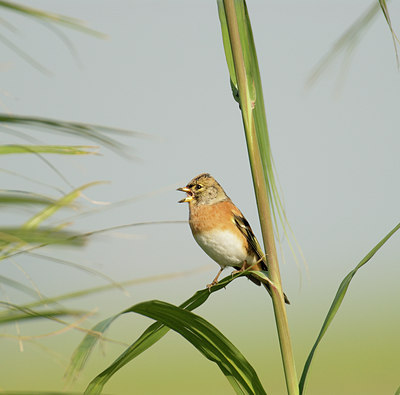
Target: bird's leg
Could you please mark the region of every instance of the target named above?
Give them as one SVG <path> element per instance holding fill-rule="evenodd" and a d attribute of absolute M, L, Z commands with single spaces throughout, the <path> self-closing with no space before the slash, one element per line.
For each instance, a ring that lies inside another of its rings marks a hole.
<path fill-rule="evenodd" d="M 247 269 L 247 261 L 245 260 L 242 265 L 242 267 L 238 270 L 233 271 L 231 274 L 233 277 L 236 274 L 241 273 Z"/>
<path fill-rule="evenodd" d="M 214 279 L 211 284 L 207 284 L 207 288 L 210 290 L 212 286 L 216 285 L 218 283 L 218 279 L 224 268 L 222 266 Z"/>

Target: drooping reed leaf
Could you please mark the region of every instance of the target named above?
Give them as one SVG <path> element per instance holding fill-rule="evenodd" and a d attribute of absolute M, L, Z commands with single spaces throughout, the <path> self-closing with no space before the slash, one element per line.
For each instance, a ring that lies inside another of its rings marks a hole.
<path fill-rule="evenodd" d="M 252 367 L 240 352 L 224 335 L 208 322 L 201 317 L 194 314 L 188 311 L 165 302 L 157 301 L 150 301 L 137 304 L 124 312 L 135 312 L 156 320 L 169 328 L 174 330 L 181 335 L 195 347 L 208 359 L 216 363 L 232 385 L 238 394 L 266 394 L 256 373 Z M 104 384 L 104 378 L 99 377 L 92 381 L 85 392 L 88 394 L 97 394 L 101 392 Z M 163 333 L 157 333 L 160 339 Z"/>
<path fill-rule="evenodd" d="M 307 376 L 316 350 L 341 305 L 348 288 L 352 279 L 359 269 L 369 261 L 396 231 L 400 229 L 400 222 L 363 258 L 353 270 L 349 272 L 340 285 L 332 303 L 326 317 L 319 334 L 314 344 L 306 361 L 299 384 L 300 394 L 305 394 Z"/>
<path fill-rule="evenodd" d="M 148 327 L 139 338 L 106 369 L 102 372 L 92 381 L 96 383 L 96 388 L 100 391 L 110 378 L 120 369 L 154 344 L 164 336 L 170 330 L 164 324 L 157 322 Z M 83 368 L 89 356 L 100 337 L 88 334 L 74 352 L 71 358 L 71 361 L 66 373 L 66 377 L 70 380 L 77 376 Z M 188 311 L 192 311 L 203 304 L 209 297 L 213 293 L 225 287 L 236 278 L 246 274 L 246 270 L 245 272 L 226 277 L 210 290 L 206 289 L 198 291 L 190 298 L 181 304 L 179 307 Z M 116 318 L 130 311 L 128 309 L 97 324 L 92 330 L 99 332 L 103 328 L 102 334 Z"/>

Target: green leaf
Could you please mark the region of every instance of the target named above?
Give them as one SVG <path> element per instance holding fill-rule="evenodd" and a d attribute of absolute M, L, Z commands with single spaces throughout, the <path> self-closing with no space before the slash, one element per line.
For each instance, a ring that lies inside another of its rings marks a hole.
<path fill-rule="evenodd" d="M 135 312 L 156 320 L 166 326 L 180 334 L 202 353 L 206 358 L 216 363 L 235 389 L 237 393 L 254 394 L 266 394 L 255 371 L 249 363 L 236 347 L 217 329 L 203 318 L 188 311 L 165 302 L 157 301 L 150 301 L 137 304 L 124 312 Z M 85 393 L 92 394 L 100 393 L 103 387 L 102 380 L 94 380 L 90 384 Z M 158 336 L 161 337 L 163 334 L 159 332 Z"/>
<path fill-rule="evenodd" d="M 0 145 L 0 155 L 9 154 L 15 154 L 38 153 L 52 154 L 73 155 L 80 155 L 95 154 L 98 152 L 93 150 L 99 148 L 94 146 L 70 146 L 48 145 Z"/>
<path fill-rule="evenodd" d="M 304 366 L 299 386 L 301 395 L 305 392 L 306 379 L 317 347 L 327 330 L 335 316 L 343 300 L 352 279 L 359 269 L 368 262 L 395 232 L 400 229 L 400 222 L 396 227 L 391 230 L 358 264 L 344 279 L 340 285 L 326 317 L 319 334 L 313 346 Z"/>
<path fill-rule="evenodd" d="M 113 375 L 120 369 L 143 352 L 149 348 L 164 336 L 170 330 L 164 324 L 157 322 L 147 328 L 139 338 L 105 370 L 96 377 L 92 382 L 96 382 L 96 387 L 101 389 Z M 71 357 L 71 361 L 66 373 L 66 377 L 70 380 L 77 376 L 83 368 L 85 363 L 97 342 L 99 338 L 88 333 Z M 191 311 L 202 305 L 212 293 L 220 290 L 225 287 L 236 278 L 246 274 L 247 271 L 233 275 L 230 275 L 221 280 L 218 284 L 210 289 L 201 290 L 197 292 L 190 298 L 181 304 L 180 308 Z M 107 329 L 112 322 L 120 316 L 130 311 L 126 310 L 101 322 L 91 330 L 103 333 L 105 332 L 98 329 L 101 328 Z"/>
<path fill-rule="evenodd" d="M 233 59 L 232 50 L 229 37 L 229 33 L 227 23 L 225 9 L 222 0 L 217 0 L 217 4 L 222 33 L 223 43 L 224 49 L 230 77 L 232 91 L 234 99 L 239 103 L 238 91 L 238 87 L 237 82 Z"/>

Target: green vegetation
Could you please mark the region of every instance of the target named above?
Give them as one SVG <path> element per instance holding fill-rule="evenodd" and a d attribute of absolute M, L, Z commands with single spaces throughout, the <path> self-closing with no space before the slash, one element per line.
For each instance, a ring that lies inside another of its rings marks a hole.
<path fill-rule="evenodd" d="M 53 296 L 44 296 L 33 285 L 29 286 L 10 277 L 0 275 L 0 283 L 36 301 L 16 303 L 5 300 L 0 301 L 0 325 L 4 327 L 11 323 L 46 320 L 60 324 L 65 329 L 73 328 L 85 333 L 83 339 L 73 353 L 66 375 L 67 381 L 72 382 L 83 373 L 86 364 L 100 341 L 114 341 L 104 336 L 117 320 L 133 313 L 155 320 L 135 341 L 129 340 L 125 348 L 107 368 L 91 377 L 85 393 L 100 394 L 113 375 L 152 347 L 171 330 L 180 335 L 208 360 L 216 364 L 234 391 L 239 394 L 257 394 L 272 393 L 266 384 L 264 388 L 259 372 L 233 343 L 213 324 L 193 311 L 206 303 L 213 294 L 226 288 L 238 278 L 246 275 L 247 271 L 233 276 L 229 275 L 212 288 L 198 291 L 190 298 L 178 306 L 168 302 L 156 300 L 138 303 L 101 321 L 90 329 L 81 324 L 93 313 L 83 309 L 63 307 L 60 302 L 134 284 L 164 279 L 175 275 L 162 275 L 117 282 L 97 271 L 88 269 L 83 265 L 66 261 L 61 258 L 48 258 L 54 262 L 62 262 L 106 279 L 109 284 Z M 245 0 L 217 0 L 223 42 L 233 96 L 241 112 L 264 246 L 270 271 L 261 274 L 262 280 L 272 284 L 272 301 L 287 391 L 290 395 L 305 394 L 311 365 L 316 351 L 340 307 L 353 277 L 385 244 L 400 229 L 400 223 L 382 238 L 341 282 L 317 337 L 298 378 L 295 363 L 298 359 L 293 350 L 282 286 L 274 235 L 282 228 L 285 237 L 292 240 L 291 249 L 295 253 L 297 243 L 287 220 L 276 179 L 276 173 L 269 140 L 261 80 L 254 39 Z M 0 210 L 27 206 L 32 210 L 15 217 L 12 224 L 0 224 L 0 261 L 10 261 L 17 256 L 29 257 L 52 244 L 83 249 L 93 235 L 121 228 L 159 223 L 170 224 L 177 221 L 140 222 L 98 230 L 78 231 L 71 226 L 71 216 L 68 211 L 77 207 L 86 189 L 101 185 L 103 181 L 93 181 L 77 187 L 70 186 L 67 192 L 56 191 L 52 194 L 39 193 L 28 188 L 18 191 L 6 189 L 0 191 Z M 0 155 L 33 155 L 46 163 L 49 168 L 62 175 L 46 156 L 50 154 L 71 157 L 98 154 L 100 149 L 106 147 L 121 155 L 130 156 L 130 150 L 118 140 L 118 136 L 140 136 L 140 134 L 103 126 L 24 116 L 0 114 L 0 125 L 15 127 L 23 133 L 41 133 L 58 132 L 63 137 L 68 135 L 97 145 L 35 144 L 0 144 Z M 396 38 L 385 1 L 379 1 L 346 32 L 326 59 L 330 58 L 361 33 L 382 9 L 397 49 Z M 46 22 L 62 24 L 96 36 L 102 36 L 74 19 L 24 7 L 12 2 L 1 1 L 0 6 Z M 43 71 L 43 67 L 12 45 L 25 60 Z M 32 180 L 32 175 L 27 173 L 22 176 Z M 90 209 L 80 211 L 83 215 L 89 213 Z M 319 68 L 313 77 L 321 73 Z"/>

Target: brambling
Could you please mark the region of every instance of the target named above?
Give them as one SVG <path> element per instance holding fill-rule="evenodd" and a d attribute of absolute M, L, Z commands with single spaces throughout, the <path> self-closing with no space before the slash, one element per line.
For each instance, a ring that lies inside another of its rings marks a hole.
<path fill-rule="evenodd" d="M 220 269 L 213 281 L 208 286 L 209 288 L 218 283 L 218 279 L 225 267 L 230 266 L 241 272 L 250 267 L 255 271 L 268 271 L 268 263 L 254 234 L 248 222 L 240 211 L 226 194 L 218 182 L 209 174 L 203 173 L 191 180 L 186 186 L 177 190 L 187 193 L 186 197 L 178 202 L 180 203 L 189 202 L 189 223 L 193 236 L 202 249 L 215 261 L 220 265 Z M 262 283 L 255 275 L 246 276 L 253 282 L 258 285 Z M 263 283 L 268 292 L 271 293 L 269 284 Z M 290 304 L 288 298 L 284 295 L 286 304 Z"/>

